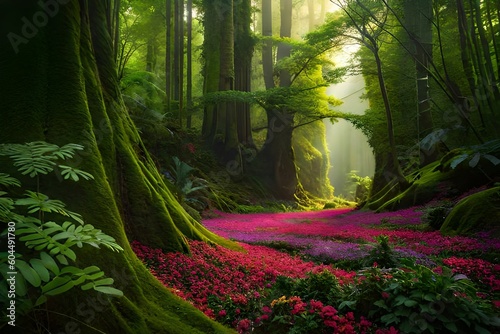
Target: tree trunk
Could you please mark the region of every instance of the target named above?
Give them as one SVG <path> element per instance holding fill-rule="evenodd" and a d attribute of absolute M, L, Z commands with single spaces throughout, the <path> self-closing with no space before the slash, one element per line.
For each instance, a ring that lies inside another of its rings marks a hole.
<path fill-rule="evenodd" d="M 192 49 L 192 21 L 193 7 L 192 0 L 187 0 L 187 38 L 186 55 L 187 59 L 186 72 L 186 98 L 187 104 L 186 127 L 191 129 L 191 122 L 192 118 L 191 114 L 192 102 Z"/>
<path fill-rule="evenodd" d="M 234 64 L 235 80 L 234 89 L 238 91 L 251 92 L 251 80 L 252 58 L 255 43 L 250 29 L 251 19 L 251 0 L 242 0 L 240 4 L 234 8 L 235 12 L 234 17 Z M 254 147 L 252 136 L 250 116 L 250 107 L 249 103 L 239 102 L 235 105 L 237 115 L 238 133 L 238 141 L 246 147 Z"/>
<path fill-rule="evenodd" d="M 244 1 L 235 8 L 232 0 L 225 0 L 216 2 L 204 1 L 204 19 L 205 37 L 203 47 L 203 54 L 205 59 L 204 70 L 204 93 L 234 90 L 248 90 L 250 83 L 250 67 L 253 48 L 249 30 L 250 24 L 250 18 L 249 1 Z M 237 169 L 230 172 L 235 175 L 242 172 L 240 144 L 246 145 L 252 141 L 251 137 L 249 109 L 237 109 L 237 103 L 229 101 L 224 101 L 212 106 L 205 106 L 203 125 L 203 135 L 206 141 L 212 146 L 222 163 L 237 163 Z M 240 38 L 236 43 L 235 37 Z M 241 56 L 244 51 L 245 56 Z"/>
<path fill-rule="evenodd" d="M 271 109 L 266 111 L 268 124 L 266 141 L 260 154 L 264 166 L 263 170 L 267 171 L 271 171 L 270 185 L 276 196 L 283 199 L 292 200 L 297 189 L 298 181 L 292 144 L 292 137 L 294 125 L 294 115 L 286 110 Z M 280 37 L 290 37 L 292 24 L 292 0 L 281 0 L 280 5 L 281 13 Z M 289 44 L 285 43 L 280 43 L 278 47 L 277 56 L 277 61 L 290 56 L 291 48 Z M 291 78 L 290 73 L 285 69 L 279 70 L 279 81 L 281 87 L 289 87 L 291 83 Z"/>
<path fill-rule="evenodd" d="M 268 39 L 263 42 L 262 49 L 262 56 L 263 72 L 266 89 L 270 89 L 274 87 L 273 72 L 273 53 L 272 46 L 273 44 L 271 38 L 273 33 L 272 28 L 272 0 L 262 0 L 262 35 Z"/>
<path fill-rule="evenodd" d="M 173 79 L 173 94 L 174 100 L 178 102 L 178 114 L 179 126 L 182 127 L 183 107 L 183 69 L 184 51 L 183 26 L 184 8 L 182 0 L 174 0 L 174 57 L 173 70 L 174 74 Z"/>
<path fill-rule="evenodd" d="M 125 298 L 107 299 L 91 292 L 73 291 L 48 300 L 48 311 L 36 315 L 50 315 L 50 320 L 39 320 L 52 332 L 90 332 L 89 326 L 107 333 L 217 333 L 228 331 L 205 317 L 191 306 L 175 297 L 157 281 L 137 259 L 129 246 L 129 241 L 136 240 L 151 246 L 173 251 L 188 251 L 187 238 L 231 244 L 207 230 L 188 215 L 170 192 L 145 149 L 134 125 L 124 107 L 118 84 L 105 2 L 93 0 L 89 1 L 51 2 L 54 15 L 36 26 L 26 23 L 27 28 L 22 27 L 20 18 L 41 17 L 44 12 L 36 2 L 23 2 L 11 0 L 0 2 L 0 31 L 3 36 L 17 35 L 19 43 L 5 38 L 0 41 L 0 108 L 4 122 L 0 123 L 0 142 L 20 143 L 41 140 L 58 144 L 76 143 L 84 145 L 85 149 L 72 164 L 94 175 L 95 181 L 81 181 L 73 184 L 59 183 L 56 177 L 44 177 L 40 185 L 43 192 L 54 198 L 62 199 L 71 210 L 81 213 L 85 221 L 114 237 L 125 250 L 122 254 L 102 250 L 86 250 L 78 254 L 79 265 L 95 264 L 115 279 L 115 286 L 124 290 Z M 27 333 L 32 326 L 27 317 L 18 331 Z M 103 301 L 96 304 L 96 297 Z M 56 315 L 52 310 L 65 315 Z"/>
<path fill-rule="evenodd" d="M 146 65 L 146 69 L 144 69 L 148 72 L 154 72 L 155 70 L 156 59 L 155 40 L 154 38 L 150 38 L 147 43 Z"/>
<path fill-rule="evenodd" d="M 432 0 L 427 0 L 415 1 L 405 0 L 405 16 L 407 28 L 410 33 L 414 45 L 415 57 L 417 93 L 417 98 L 418 102 L 417 111 L 418 118 L 419 136 L 423 137 L 432 131 L 433 127 L 429 91 L 429 75 L 428 71 L 429 65 L 432 60 Z"/>
<path fill-rule="evenodd" d="M 172 50 L 171 46 L 172 44 L 172 5 L 171 0 L 165 0 L 166 10 L 165 20 L 166 30 L 166 43 L 165 66 L 165 93 L 166 97 L 165 106 L 165 111 L 168 115 L 170 113 L 172 96 L 172 59 L 171 61 Z"/>

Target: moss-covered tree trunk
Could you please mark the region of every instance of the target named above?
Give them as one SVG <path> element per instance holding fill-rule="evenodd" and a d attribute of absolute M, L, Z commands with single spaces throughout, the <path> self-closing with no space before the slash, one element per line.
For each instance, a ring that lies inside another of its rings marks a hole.
<path fill-rule="evenodd" d="M 266 110 L 268 126 L 267 130 L 266 141 L 258 157 L 263 161 L 264 170 L 270 178 L 270 185 L 276 196 L 283 199 L 292 200 L 297 189 L 298 184 L 298 180 L 292 143 L 292 138 L 294 126 L 294 114 L 285 108 L 280 109 L 282 110 L 274 109 Z M 280 0 L 280 7 L 281 16 L 280 25 L 280 37 L 287 38 L 291 37 L 292 21 L 292 0 Z M 291 55 L 291 45 L 285 42 L 278 44 L 277 55 L 277 62 Z M 290 72 L 286 69 L 279 69 L 279 87 L 290 87 L 291 83 L 291 77 Z M 265 71 L 270 69 L 263 68 Z M 264 62 L 268 59 L 263 59 Z"/>
<path fill-rule="evenodd" d="M 252 9 L 250 0 L 242 0 L 234 9 L 234 57 L 234 62 L 235 82 L 234 89 L 238 91 L 251 92 L 251 80 L 252 58 L 255 42 L 251 30 L 251 13 Z M 252 135 L 250 112 L 250 104 L 243 102 L 237 102 L 235 106 L 238 128 L 238 138 L 240 143 L 247 147 L 254 147 Z"/>
<path fill-rule="evenodd" d="M 203 46 L 204 68 L 204 93 L 209 94 L 224 91 L 250 91 L 250 85 L 251 77 L 250 73 L 254 42 L 250 29 L 251 19 L 251 4 L 249 0 L 240 1 L 236 3 L 232 0 L 224 0 L 222 1 L 203 1 L 204 19 L 204 42 Z M 214 150 L 220 161 L 236 168 L 228 167 L 232 175 L 240 174 L 244 170 L 241 146 L 253 147 L 249 105 L 245 103 L 227 100 L 218 101 L 212 105 L 205 106 L 203 122 L 203 136 L 207 142 Z"/>
<path fill-rule="evenodd" d="M 176 333 L 217 332 L 225 330 L 179 299 L 172 296 L 147 270 L 134 255 L 128 241 L 138 240 L 153 247 L 159 247 L 172 251 L 188 251 L 187 238 L 226 243 L 191 218 L 174 198 L 146 152 L 136 129 L 123 105 L 117 81 L 106 2 L 95 0 L 57 0 L 43 2 L 10 0 L 0 2 L 0 26 L 2 38 L 0 42 L 0 110 L 2 117 L 0 124 L 0 142 L 22 143 L 37 140 L 42 140 L 61 145 L 72 142 L 84 145 L 86 149 L 71 163 L 95 176 L 95 181 L 82 181 L 74 184 L 62 183 L 56 178 L 41 178 L 41 190 L 54 198 L 62 199 L 71 210 L 81 213 L 85 220 L 115 238 L 125 251 L 119 254 L 106 251 L 86 251 L 78 253 L 80 265 L 95 264 L 115 279 L 115 285 L 124 291 L 125 297 L 109 300 L 94 294 L 74 291 L 48 302 L 50 321 L 45 316 L 37 318 L 54 333 L 69 332 L 68 326 L 79 329 L 84 333 L 91 332 L 88 325 L 107 333 Z M 104 301 L 95 305 L 97 296 Z M 19 328 L 20 332 L 27 333 L 27 329 Z"/>

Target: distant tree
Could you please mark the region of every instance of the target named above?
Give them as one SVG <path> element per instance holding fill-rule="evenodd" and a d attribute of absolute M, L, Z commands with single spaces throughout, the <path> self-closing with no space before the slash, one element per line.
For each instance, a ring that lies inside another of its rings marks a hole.
<path fill-rule="evenodd" d="M 343 0 L 333 1 L 343 12 L 346 18 L 343 29 L 343 35 L 356 41 L 369 50 L 373 55 L 375 62 L 379 87 L 383 102 L 385 111 L 385 119 L 387 126 L 387 136 L 389 151 L 384 153 L 385 157 L 380 161 L 377 168 L 374 182 L 377 184 L 377 179 L 382 181 L 386 184 L 396 183 L 400 189 L 404 189 L 408 186 L 408 182 L 403 174 L 398 158 L 394 134 L 393 117 L 390 100 L 385 81 L 380 54 L 381 43 L 389 13 L 389 9 L 381 3 L 377 1 L 365 0 Z"/>
<path fill-rule="evenodd" d="M 203 45 L 204 75 L 204 94 L 208 95 L 214 93 L 239 90 L 249 92 L 250 76 L 249 72 L 253 50 L 253 43 L 250 32 L 250 21 L 251 13 L 249 0 L 242 1 L 236 8 L 231 0 L 225 0 L 216 2 L 204 0 L 203 8 L 204 41 Z M 252 145 L 249 110 L 245 105 L 244 101 L 238 104 L 233 100 L 222 100 L 205 106 L 204 111 L 202 135 L 213 148 L 222 162 L 242 161 L 241 146 Z"/>

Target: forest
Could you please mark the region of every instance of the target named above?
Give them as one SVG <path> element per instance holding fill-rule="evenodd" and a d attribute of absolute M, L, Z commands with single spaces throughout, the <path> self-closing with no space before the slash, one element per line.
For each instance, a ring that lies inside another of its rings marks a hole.
<path fill-rule="evenodd" d="M 0 0 L 0 333 L 352 333 L 381 334 L 416 333 L 500 334 L 500 2 L 493 0 Z"/>

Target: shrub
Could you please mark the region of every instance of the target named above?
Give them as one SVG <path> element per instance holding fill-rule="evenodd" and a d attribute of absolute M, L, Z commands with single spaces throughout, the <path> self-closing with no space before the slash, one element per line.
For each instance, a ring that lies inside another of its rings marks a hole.
<path fill-rule="evenodd" d="M 423 216 L 422 215 L 422 220 L 428 224 L 433 230 L 439 230 L 443 224 L 445 220 L 452 208 L 452 203 L 445 202 L 441 204 L 443 205 L 427 208 Z"/>
<path fill-rule="evenodd" d="M 389 237 L 384 235 L 380 235 L 374 238 L 378 242 L 375 247 L 370 250 L 369 255 L 365 259 L 365 266 L 371 266 L 373 265 L 387 268 L 391 268 L 396 267 L 399 263 L 397 255 L 389 244 Z"/>

